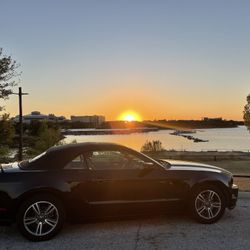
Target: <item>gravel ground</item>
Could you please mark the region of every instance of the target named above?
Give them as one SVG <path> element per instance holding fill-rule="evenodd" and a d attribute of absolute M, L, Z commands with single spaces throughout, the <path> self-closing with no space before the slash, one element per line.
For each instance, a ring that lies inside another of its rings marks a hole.
<path fill-rule="evenodd" d="M 18 232 L 15 225 L 6 227 L 0 227 L 0 249 L 58 249 L 120 249 L 118 250 L 127 249 L 172 249 L 176 250 L 181 249 L 214 249 L 250 249 L 250 239 L 249 235 L 250 229 L 250 193 L 240 193 L 240 197 L 237 206 L 234 210 L 226 212 L 224 216 L 218 223 L 210 225 L 205 225 L 199 224 L 190 219 L 185 215 L 174 215 L 160 216 L 149 218 L 103 222 L 99 222 L 73 225 L 66 225 L 60 234 L 52 240 L 45 242 L 30 242 L 23 238 Z"/>

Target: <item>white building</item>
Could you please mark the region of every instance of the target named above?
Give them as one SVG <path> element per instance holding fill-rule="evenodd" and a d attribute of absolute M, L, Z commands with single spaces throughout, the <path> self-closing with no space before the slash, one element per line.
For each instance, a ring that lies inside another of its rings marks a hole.
<path fill-rule="evenodd" d="M 50 121 L 57 122 L 64 121 L 66 120 L 64 116 L 58 116 L 58 117 L 53 114 L 49 114 L 49 115 L 42 114 L 38 111 L 34 111 L 30 113 L 32 114 L 24 115 L 23 118 L 23 122 L 26 123 L 30 123 L 32 121 Z M 18 115 L 14 118 L 14 122 L 19 122 L 19 115 Z"/>
<path fill-rule="evenodd" d="M 101 124 L 106 121 L 104 116 L 96 115 L 92 115 L 94 116 L 71 116 L 71 121 L 74 122 L 90 123 Z"/>

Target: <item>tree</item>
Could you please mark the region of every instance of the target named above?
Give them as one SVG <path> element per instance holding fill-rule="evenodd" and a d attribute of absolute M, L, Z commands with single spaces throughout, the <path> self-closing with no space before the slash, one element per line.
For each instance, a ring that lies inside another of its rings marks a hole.
<path fill-rule="evenodd" d="M 61 135 L 60 131 L 52 128 L 45 128 L 45 130 L 40 133 L 39 139 L 36 143 L 35 145 L 35 149 L 40 153 L 57 144 L 61 139 Z"/>
<path fill-rule="evenodd" d="M 29 133 L 30 136 L 39 136 L 44 130 L 48 128 L 48 127 L 47 123 L 46 123 L 42 121 L 37 120 L 33 120 L 33 122 L 32 120 L 28 126 L 27 126 Z"/>
<path fill-rule="evenodd" d="M 244 106 L 243 117 L 245 124 L 249 132 L 250 132 L 250 94 L 249 94 L 246 99 L 247 99 L 247 104 Z"/>
<path fill-rule="evenodd" d="M 21 74 L 16 71 L 19 66 L 19 64 L 17 64 L 15 60 L 13 60 L 11 56 L 9 56 L 3 55 L 2 50 L 2 48 L 0 48 L 0 99 L 7 99 L 10 94 L 12 93 L 12 88 L 17 85 L 16 84 L 15 78 Z M 0 112 L 4 108 L 0 106 Z"/>
<path fill-rule="evenodd" d="M 5 163 L 9 162 L 9 157 L 10 151 L 8 147 L 6 146 L 4 146 L 0 145 L 0 163 L 4 163 L 7 162 Z"/>
<path fill-rule="evenodd" d="M 60 144 L 60 140 L 62 139 L 62 135 L 60 131 L 60 129 L 54 128 L 50 128 L 46 122 L 34 122 L 31 127 L 33 131 L 30 131 L 34 137 L 34 142 L 32 146 L 25 152 L 28 157 L 37 155 L 45 151 L 52 146 Z"/>
<path fill-rule="evenodd" d="M 15 129 L 12 122 L 10 121 L 9 116 L 8 114 L 4 114 L 0 122 L 0 145 L 3 145 L 8 146 L 12 144 L 15 133 Z"/>
<path fill-rule="evenodd" d="M 8 114 L 4 114 L 1 118 L 0 123 L 0 163 L 3 162 L 8 162 L 9 158 L 9 152 L 10 154 L 9 146 L 12 144 L 15 133 L 15 129 L 12 122 L 10 121 L 9 116 Z"/>
<path fill-rule="evenodd" d="M 145 153 L 147 152 L 151 153 L 164 151 L 165 150 L 162 146 L 162 143 L 158 140 L 154 141 L 154 139 L 152 142 L 147 140 L 144 144 L 141 149 L 141 152 L 145 152 Z"/>

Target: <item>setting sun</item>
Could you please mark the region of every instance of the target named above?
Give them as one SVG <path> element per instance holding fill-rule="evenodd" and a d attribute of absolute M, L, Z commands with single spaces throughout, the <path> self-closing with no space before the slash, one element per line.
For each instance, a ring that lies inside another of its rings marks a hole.
<path fill-rule="evenodd" d="M 118 120 L 119 119 L 120 120 L 132 122 L 130 121 L 140 121 L 142 120 L 139 114 L 133 111 L 127 111 L 123 113 L 119 116 Z"/>

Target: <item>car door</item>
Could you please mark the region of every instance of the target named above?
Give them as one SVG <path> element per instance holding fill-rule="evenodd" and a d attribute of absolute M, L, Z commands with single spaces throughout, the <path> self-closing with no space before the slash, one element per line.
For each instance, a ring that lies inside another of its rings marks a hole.
<path fill-rule="evenodd" d="M 66 186 L 66 190 L 69 190 L 64 195 L 66 199 L 67 210 L 74 214 L 77 218 L 84 217 L 89 213 L 88 197 L 89 189 L 89 184 L 92 177 L 88 168 L 87 167 L 83 154 L 79 152 L 63 167 L 62 172 L 62 177 Z"/>
<path fill-rule="evenodd" d="M 171 199 L 171 194 L 169 193 L 170 183 L 167 177 L 167 171 L 159 165 L 145 157 L 139 154 L 124 150 L 125 149 L 103 149 L 101 150 L 94 150 L 86 153 L 85 158 L 91 174 L 91 183 L 89 186 L 88 203 L 93 206 L 93 212 L 97 207 L 97 213 L 103 212 L 118 212 L 116 209 L 131 213 L 138 209 L 145 211 L 155 205 L 161 207 L 167 203 Z"/>

